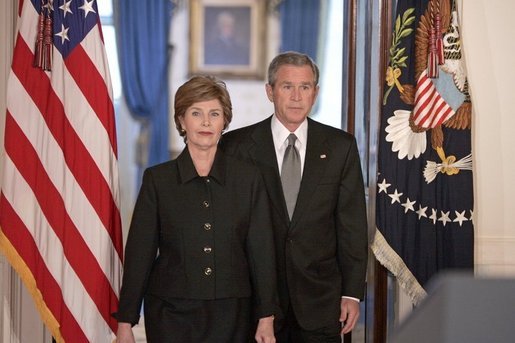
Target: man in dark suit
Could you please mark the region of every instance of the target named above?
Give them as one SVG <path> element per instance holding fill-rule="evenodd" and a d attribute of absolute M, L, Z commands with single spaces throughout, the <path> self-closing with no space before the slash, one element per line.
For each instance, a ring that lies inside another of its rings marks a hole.
<path fill-rule="evenodd" d="M 359 316 L 359 301 L 364 295 L 368 248 L 366 212 L 364 188 L 357 145 L 353 136 L 341 130 L 327 126 L 307 118 L 317 97 L 319 72 L 315 63 L 306 55 L 294 52 L 279 54 L 271 63 L 268 72 L 267 96 L 274 105 L 274 115 L 256 124 L 229 132 L 222 136 L 221 146 L 227 153 L 252 162 L 261 170 L 272 205 L 277 264 L 279 295 L 283 318 L 276 318 L 276 342 L 341 342 L 341 333 L 348 333 L 353 329 Z M 285 181 L 285 172 L 291 173 L 291 152 L 300 171 L 298 191 L 293 185 L 293 205 L 291 198 L 293 173 Z"/>

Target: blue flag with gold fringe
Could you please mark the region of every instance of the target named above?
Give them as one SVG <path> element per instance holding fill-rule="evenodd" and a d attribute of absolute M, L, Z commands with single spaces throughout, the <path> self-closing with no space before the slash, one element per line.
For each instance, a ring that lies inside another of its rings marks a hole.
<path fill-rule="evenodd" d="M 415 304 L 419 303 L 426 295 L 424 288 L 430 278 L 442 270 L 455 269 L 472 269 L 474 264 L 473 191 L 471 140 L 471 102 L 462 51 L 457 8 L 454 0 L 398 0 L 383 95 L 383 105 L 379 141 L 376 216 L 377 229 L 372 245 L 372 249 L 378 261 L 394 275 Z"/>

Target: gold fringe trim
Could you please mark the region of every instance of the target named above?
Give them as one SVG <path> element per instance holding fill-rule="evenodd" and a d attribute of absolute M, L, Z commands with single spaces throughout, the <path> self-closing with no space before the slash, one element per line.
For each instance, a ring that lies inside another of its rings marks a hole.
<path fill-rule="evenodd" d="M 392 249 L 380 231 L 376 228 L 374 237 L 371 248 L 377 260 L 391 272 L 397 279 L 400 285 L 411 299 L 413 305 L 417 305 L 426 297 L 427 293 L 418 282 L 407 266 L 405 264 L 401 257 Z"/>
<path fill-rule="evenodd" d="M 60 326 L 57 320 L 47 306 L 40 291 L 37 287 L 37 284 L 31 271 L 8 239 L 0 228 L 0 251 L 2 251 L 7 258 L 11 265 L 17 273 L 31 295 L 35 303 L 37 309 L 44 323 L 50 331 L 56 342 L 61 343 L 65 342 L 60 332 Z"/>

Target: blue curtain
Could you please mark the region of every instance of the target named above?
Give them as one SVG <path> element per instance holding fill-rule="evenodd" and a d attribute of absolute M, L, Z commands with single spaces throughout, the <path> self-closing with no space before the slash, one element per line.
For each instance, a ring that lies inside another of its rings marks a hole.
<path fill-rule="evenodd" d="M 278 7 L 281 21 L 281 42 L 280 51 L 283 52 L 291 50 L 301 52 L 310 56 L 313 60 L 317 61 L 317 51 L 319 36 L 320 6 L 320 0 L 282 0 Z"/>
<path fill-rule="evenodd" d="M 173 3 L 169 0 L 118 0 L 116 4 L 116 28 L 118 47 L 118 54 L 123 91 L 126 102 L 132 114 L 142 121 L 142 130 L 148 129 L 148 151 L 143 153 L 148 156 L 142 168 L 162 162 L 169 159 L 168 145 L 169 137 L 169 110 L 168 63 L 169 58 L 168 39 Z"/>

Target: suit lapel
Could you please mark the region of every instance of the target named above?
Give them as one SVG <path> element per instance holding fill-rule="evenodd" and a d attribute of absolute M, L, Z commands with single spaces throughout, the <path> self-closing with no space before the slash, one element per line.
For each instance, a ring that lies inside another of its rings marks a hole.
<path fill-rule="evenodd" d="M 271 131 L 271 116 L 257 125 L 255 130 L 252 132 L 251 137 L 254 143 L 248 150 L 249 154 L 261 171 L 266 187 L 271 199 L 272 204 L 284 220 L 286 225 L 289 225 L 289 218 L 282 190 L 279 171 L 277 164 L 277 159 Z"/>
<path fill-rule="evenodd" d="M 329 148 L 325 143 L 325 138 L 316 123 L 308 118 L 309 122 L 308 127 L 308 134 L 305 161 L 300 189 L 296 204 L 295 210 L 293 216 L 291 225 L 292 229 L 304 214 L 308 212 L 306 209 L 321 178 L 322 177 L 327 166 L 327 157 L 329 153 Z"/>

